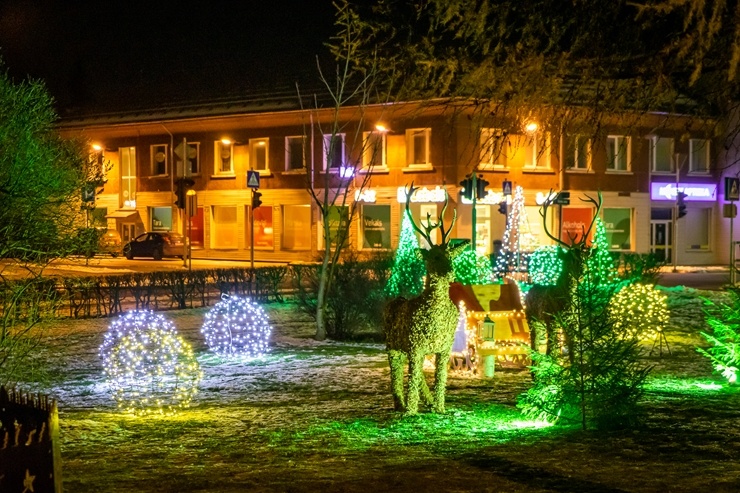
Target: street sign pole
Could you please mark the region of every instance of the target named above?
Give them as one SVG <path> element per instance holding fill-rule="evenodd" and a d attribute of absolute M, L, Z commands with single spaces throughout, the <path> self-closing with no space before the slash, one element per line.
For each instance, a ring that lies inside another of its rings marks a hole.
<path fill-rule="evenodd" d="M 253 208 L 254 201 L 252 201 L 252 206 L 250 206 L 250 262 L 250 266 L 253 271 L 254 268 L 254 206 Z M 252 195 L 254 195 L 254 189 L 252 189 Z"/>

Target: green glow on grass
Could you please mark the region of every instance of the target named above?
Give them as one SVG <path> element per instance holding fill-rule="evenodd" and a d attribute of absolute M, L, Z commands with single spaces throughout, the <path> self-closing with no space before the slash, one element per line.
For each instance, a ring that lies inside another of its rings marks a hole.
<path fill-rule="evenodd" d="M 645 390 L 650 392 L 667 393 L 694 394 L 705 394 L 709 392 L 725 391 L 729 388 L 709 379 L 685 378 L 674 378 L 665 376 L 649 378 L 646 382 Z"/>

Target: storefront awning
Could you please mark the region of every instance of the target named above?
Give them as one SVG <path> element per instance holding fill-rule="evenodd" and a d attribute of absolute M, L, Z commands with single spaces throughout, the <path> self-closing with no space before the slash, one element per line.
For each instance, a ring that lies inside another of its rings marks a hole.
<path fill-rule="evenodd" d="M 138 216 L 138 211 L 134 210 L 118 210 L 110 213 L 105 216 L 105 218 L 122 219 L 133 219 L 132 215 L 133 216 Z"/>

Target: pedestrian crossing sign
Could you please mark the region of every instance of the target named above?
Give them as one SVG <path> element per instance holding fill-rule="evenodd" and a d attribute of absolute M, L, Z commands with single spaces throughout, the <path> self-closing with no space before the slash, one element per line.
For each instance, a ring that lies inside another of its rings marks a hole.
<path fill-rule="evenodd" d="M 729 201 L 733 201 L 740 200 L 740 178 L 734 177 L 725 177 L 725 200 Z"/>
<path fill-rule="evenodd" d="M 260 177 L 258 171 L 247 171 L 247 187 L 250 188 L 259 188 L 260 186 Z"/>

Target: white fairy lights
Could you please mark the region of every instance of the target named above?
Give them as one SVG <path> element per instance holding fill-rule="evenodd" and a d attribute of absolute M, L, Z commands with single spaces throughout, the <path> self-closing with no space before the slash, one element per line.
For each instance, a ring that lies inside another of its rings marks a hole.
<path fill-rule="evenodd" d="M 111 323 L 100 350 L 104 371 L 120 409 L 139 414 L 148 414 L 152 413 L 167 414 L 188 406 L 196 392 L 202 374 L 191 347 L 178 333 L 171 321 L 150 311 L 130 311 Z"/>
<path fill-rule="evenodd" d="M 267 351 L 271 330 L 266 313 L 263 308 L 248 298 L 240 298 L 236 296 L 226 297 L 212 308 L 205 316 L 205 320 L 201 330 L 210 349 L 219 356 L 224 358 L 245 359 L 260 357 Z"/>

